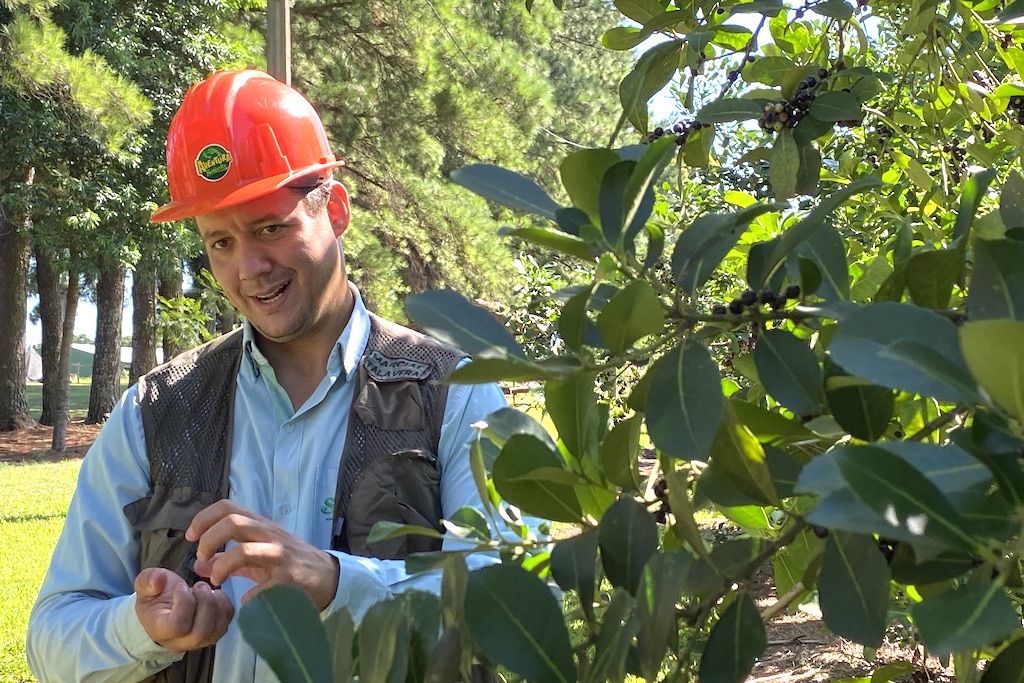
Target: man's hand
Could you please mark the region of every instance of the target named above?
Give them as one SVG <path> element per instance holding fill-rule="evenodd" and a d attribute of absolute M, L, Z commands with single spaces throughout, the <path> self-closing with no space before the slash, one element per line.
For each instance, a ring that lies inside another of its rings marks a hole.
<path fill-rule="evenodd" d="M 201 582 L 190 588 L 184 580 L 172 571 L 160 568 L 148 568 L 141 571 L 134 583 L 136 598 L 136 613 L 146 632 L 154 642 L 174 652 L 181 652 L 199 649 L 217 642 L 227 630 L 234 613 L 234 609 L 229 597 L 221 591 Z"/>
<path fill-rule="evenodd" d="M 243 595 L 241 601 L 246 602 L 259 592 L 273 585 L 284 584 L 296 585 L 310 595 L 319 610 L 325 609 L 335 597 L 339 575 L 339 567 L 336 558 L 328 553 L 296 538 L 267 518 L 261 517 L 225 499 L 211 505 L 196 515 L 186 533 L 186 540 L 199 542 L 194 569 L 198 575 L 207 577 L 215 585 L 220 585 L 230 576 L 245 577 L 258 584 Z M 217 551 L 230 541 L 237 543 L 225 552 Z"/>

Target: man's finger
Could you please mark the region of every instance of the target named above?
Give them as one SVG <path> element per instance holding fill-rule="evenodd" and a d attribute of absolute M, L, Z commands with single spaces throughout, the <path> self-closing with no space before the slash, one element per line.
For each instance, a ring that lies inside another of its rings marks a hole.
<path fill-rule="evenodd" d="M 237 576 L 259 582 L 264 578 L 271 568 L 281 564 L 281 549 L 279 545 L 271 543 L 246 542 L 237 544 L 226 551 L 216 555 L 209 563 L 209 580 L 216 585 L 221 585 L 228 577 Z M 205 563 L 196 562 L 197 567 L 207 568 Z"/>
<path fill-rule="evenodd" d="M 254 514 L 228 499 L 222 499 L 205 508 L 195 515 L 185 534 L 186 540 L 193 542 L 197 541 L 208 529 L 227 516 L 233 514 L 239 514 L 252 517 Z"/>
<path fill-rule="evenodd" d="M 197 583 L 192 590 L 196 606 L 194 619 L 189 634 L 189 639 L 194 643 L 193 647 L 203 647 L 216 642 L 226 631 L 234 610 L 229 598 L 221 591 L 216 591 L 204 583 Z"/>

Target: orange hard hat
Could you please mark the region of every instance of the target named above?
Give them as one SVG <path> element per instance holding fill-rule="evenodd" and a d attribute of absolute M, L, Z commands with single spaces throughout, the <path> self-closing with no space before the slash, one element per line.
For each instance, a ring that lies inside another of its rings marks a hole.
<path fill-rule="evenodd" d="M 157 210 L 150 219 L 154 222 L 174 221 L 240 204 L 267 195 L 301 176 L 320 174 L 345 163 L 332 154 L 322 122 L 311 104 L 293 88 L 260 71 L 218 71 L 205 80 L 191 86 L 170 125 L 167 143 L 168 180 L 171 202 Z"/>

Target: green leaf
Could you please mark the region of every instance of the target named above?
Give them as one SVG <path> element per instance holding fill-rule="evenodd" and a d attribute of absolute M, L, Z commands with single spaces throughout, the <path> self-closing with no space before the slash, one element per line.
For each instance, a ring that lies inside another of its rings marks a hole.
<path fill-rule="evenodd" d="M 934 182 L 930 174 L 919 161 L 901 152 L 893 150 L 890 155 L 899 167 L 903 169 L 907 174 L 910 180 L 922 190 L 927 192 L 931 191 L 934 186 Z"/>
<path fill-rule="evenodd" d="M 613 589 L 611 602 L 604 614 L 599 635 L 594 650 L 592 665 L 585 683 L 604 683 L 608 681 L 615 683 L 622 683 L 625 679 L 626 662 L 632 640 L 639 627 L 639 620 L 633 612 L 633 597 L 623 589 Z"/>
<path fill-rule="evenodd" d="M 882 180 L 872 177 L 867 177 L 856 181 L 833 193 L 821 199 L 816 207 L 812 210 L 801 220 L 785 231 L 765 265 L 766 281 L 772 275 L 779 266 L 796 247 L 812 235 L 830 215 L 837 208 L 852 196 L 870 188 L 881 186 Z"/>
<path fill-rule="evenodd" d="M 413 535 L 420 535 L 438 539 L 443 539 L 444 535 L 434 529 L 414 524 L 404 524 L 387 521 L 376 522 L 367 537 L 367 543 L 374 543 L 382 540 Z"/>
<path fill-rule="evenodd" d="M 603 436 L 606 428 L 601 419 L 594 387 L 595 373 L 587 372 L 571 375 L 563 380 L 549 380 L 544 386 L 545 405 L 559 436 L 569 453 L 580 459 L 596 459 L 598 445 Z"/>
<path fill-rule="evenodd" d="M 963 266 L 963 250 L 958 248 L 918 252 L 911 257 L 906 270 L 907 286 L 915 304 L 929 308 L 944 309 L 948 307 L 953 287 L 959 276 Z"/>
<path fill-rule="evenodd" d="M 816 293 L 827 301 L 849 298 L 850 285 L 845 242 L 831 221 L 826 221 L 805 240 L 795 251 L 798 255 L 809 259 L 816 265 L 822 281 Z"/>
<path fill-rule="evenodd" d="M 339 683 L 350 683 L 353 679 L 353 645 L 355 641 L 355 625 L 347 608 L 341 607 L 329 615 L 323 622 L 332 657 L 332 668 L 333 676 L 330 680 Z"/>
<path fill-rule="evenodd" d="M 604 48 L 615 50 L 629 50 L 635 47 L 646 38 L 637 27 L 618 26 L 608 30 L 602 35 L 601 42 Z"/>
<path fill-rule="evenodd" d="M 696 114 L 695 119 L 703 123 L 719 123 L 739 121 L 760 118 L 763 114 L 763 108 L 752 100 L 732 98 L 714 100 L 705 106 Z"/>
<path fill-rule="evenodd" d="M 551 573 L 560 588 L 565 591 L 575 590 L 578 594 L 581 606 L 589 617 L 593 620 L 598 544 L 598 533 L 592 530 L 588 530 L 570 538 L 559 540 L 551 551 L 550 564 Z"/>
<path fill-rule="evenodd" d="M 1009 173 L 1000 193 L 999 212 L 1004 224 L 1008 229 L 1024 227 L 1024 180 L 1019 172 L 1013 169 Z"/>
<path fill-rule="evenodd" d="M 948 547 L 972 550 L 975 544 L 974 532 L 937 487 L 917 469 L 898 456 L 876 447 L 864 446 L 856 457 L 838 458 L 837 463 L 844 479 L 857 497 L 894 526 L 918 542 L 928 542 Z"/>
<path fill-rule="evenodd" d="M 726 475 L 737 489 L 762 505 L 778 505 L 779 501 L 766 460 L 765 452 L 759 441 L 737 418 L 730 403 L 725 403 L 723 418 L 711 447 L 712 458 L 711 463 L 719 473 Z"/>
<path fill-rule="evenodd" d="M 640 24 L 644 24 L 654 17 L 664 13 L 665 9 L 659 1 L 655 0 L 615 0 L 614 5 L 624 16 Z"/>
<path fill-rule="evenodd" d="M 971 584 L 928 596 L 910 610 L 923 642 L 934 653 L 939 656 L 954 652 L 977 650 L 1007 637 L 1021 627 L 1021 620 L 1007 595 L 998 583 L 984 584 Z"/>
<path fill-rule="evenodd" d="M 730 16 L 742 13 L 759 13 L 764 15 L 773 17 L 778 15 L 784 8 L 782 0 L 754 0 L 750 2 L 741 2 L 729 8 Z"/>
<path fill-rule="evenodd" d="M 966 241 L 970 227 L 974 219 L 978 209 L 989 185 L 996 175 L 996 169 L 989 169 L 973 174 L 965 186 L 962 195 L 953 234 L 953 240 Z"/>
<path fill-rule="evenodd" d="M 813 11 L 821 15 L 845 21 L 853 17 L 854 7 L 847 3 L 846 0 L 827 0 L 824 2 L 820 2 L 813 5 Z"/>
<path fill-rule="evenodd" d="M 702 683 L 743 683 L 753 668 L 754 663 L 767 647 L 767 635 L 756 606 L 747 592 L 738 595 L 713 628 L 700 662 L 699 676 Z"/>
<path fill-rule="evenodd" d="M 885 559 L 879 551 L 877 541 L 871 536 L 839 532 L 828 535 L 819 583 L 819 602 L 824 622 L 833 633 L 875 649 L 881 645 L 885 632 L 889 595 L 890 571 Z"/>
<path fill-rule="evenodd" d="M 799 415 L 814 415 L 820 413 L 825 400 L 821 370 L 815 355 L 806 342 L 796 338 L 793 334 L 783 329 L 772 329 L 760 335 L 753 355 L 759 377 L 767 392 L 781 404 Z"/>
<path fill-rule="evenodd" d="M 615 294 L 599 315 L 596 324 L 609 350 L 617 356 L 624 353 L 643 337 L 661 332 L 665 319 L 664 306 L 652 287 L 645 281 L 635 280 Z"/>
<path fill-rule="evenodd" d="M 682 344 L 668 353 L 648 371 L 654 375 L 647 397 L 646 421 L 650 438 L 661 451 L 675 458 L 706 460 L 724 412 L 724 400 L 721 390 L 721 378 L 718 367 L 705 346 L 687 338 Z"/>
<path fill-rule="evenodd" d="M 637 597 L 637 613 L 641 622 L 637 637 L 641 671 L 646 681 L 657 680 L 663 659 L 670 645 L 678 639 L 679 628 L 675 608 L 669 608 L 679 601 L 686 575 L 692 561 L 688 554 L 681 552 L 654 553 L 644 571 Z"/>
<path fill-rule="evenodd" d="M 601 180 L 608 168 L 620 162 L 620 157 L 612 150 L 604 148 L 578 150 L 567 156 L 560 163 L 559 170 L 562 183 L 574 206 L 584 211 L 595 225 L 599 222 L 598 200 Z"/>
<path fill-rule="evenodd" d="M 271 587 L 258 593 L 239 610 L 238 620 L 244 638 L 282 681 L 318 683 L 332 679 L 332 661 L 324 627 L 321 623 L 318 610 L 307 594 L 296 586 L 285 584 Z"/>
<path fill-rule="evenodd" d="M 492 536 L 487 520 L 479 509 L 469 506 L 464 506 L 452 514 L 445 525 L 449 532 L 465 537 L 469 537 L 486 542 L 491 540 Z"/>
<path fill-rule="evenodd" d="M 678 288 L 689 295 L 694 295 L 720 265 L 753 220 L 763 214 L 777 209 L 779 205 L 757 203 L 731 214 L 707 214 L 696 219 L 678 238 L 672 258 L 672 268 Z"/>
<path fill-rule="evenodd" d="M 857 438 L 866 441 L 875 441 L 884 434 L 891 420 L 895 402 L 894 390 L 860 380 L 853 384 L 838 385 L 839 380 L 854 377 L 850 375 L 835 374 L 826 379 L 826 398 L 829 410 L 841 427 Z"/>
<path fill-rule="evenodd" d="M 986 320 L 966 323 L 960 330 L 960 340 L 967 366 L 974 377 L 996 404 L 1017 420 L 1024 420 L 1024 322 L 1013 320 Z"/>
<path fill-rule="evenodd" d="M 761 443 L 781 446 L 796 442 L 812 440 L 816 438 L 814 434 L 799 422 L 788 418 L 780 413 L 771 411 L 749 402 L 737 399 L 729 399 L 729 403 L 732 407 L 738 418 L 757 438 Z"/>
<path fill-rule="evenodd" d="M 563 377 L 579 369 L 576 359 L 565 359 L 553 358 L 538 362 L 534 362 L 513 357 L 505 358 L 494 358 L 482 357 L 452 371 L 446 381 L 453 384 L 477 384 L 501 381 L 521 382 L 540 381 Z"/>
<path fill-rule="evenodd" d="M 795 196 L 798 183 L 800 164 L 800 151 L 793 137 L 793 130 L 785 127 L 778 135 L 772 148 L 769 160 L 769 182 L 776 198 L 785 199 Z"/>
<path fill-rule="evenodd" d="M 515 434 L 506 441 L 493 467 L 493 478 L 496 489 L 504 500 L 521 508 L 524 513 L 555 521 L 578 522 L 582 519 L 582 508 L 573 486 L 569 484 L 525 478 L 530 472 L 544 468 L 565 470 L 565 465 L 558 453 L 551 450 L 545 442 L 530 434 Z"/>
<path fill-rule="evenodd" d="M 807 585 L 814 585 L 813 581 L 807 581 L 805 576 L 813 564 L 820 564 L 824 543 L 808 528 L 804 528 L 796 536 L 793 541 L 776 553 L 772 558 L 774 581 L 777 595 L 782 596 L 789 594 L 798 583 L 802 583 L 807 591 Z M 766 509 L 758 508 L 764 515 Z M 793 608 L 800 602 L 795 601 Z"/>
<path fill-rule="evenodd" d="M 1007 646 L 988 664 L 982 677 L 980 683 L 1024 683 L 1024 639 L 1018 639 Z"/>
<path fill-rule="evenodd" d="M 428 291 L 409 297 L 406 304 L 407 313 L 426 333 L 467 353 L 481 357 L 506 359 L 513 358 L 526 359 L 525 352 L 508 331 L 486 308 L 471 303 L 459 293 L 452 290 L 444 289 Z"/>
<path fill-rule="evenodd" d="M 810 106 L 808 112 L 811 117 L 826 122 L 834 122 L 860 120 L 862 117 L 861 102 L 851 93 L 840 90 L 834 90 L 818 94 Z"/>
<path fill-rule="evenodd" d="M 887 663 L 873 671 L 870 680 L 865 683 L 888 683 L 896 678 L 909 675 L 917 670 L 913 663 L 903 660 L 898 660 Z"/>
<path fill-rule="evenodd" d="M 742 72 L 744 79 L 749 82 L 756 82 L 771 86 L 779 86 L 786 75 L 798 67 L 790 58 L 779 56 L 767 56 L 756 60 L 753 64 L 748 65 Z"/>
<path fill-rule="evenodd" d="M 484 568 L 470 573 L 465 596 L 465 613 L 468 626 L 479 649 L 490 661 L 504 666 L 529 680 L 541 683 L 569 683 L 576 680 L 572 650 L 559 604 L 549 588 L 538 577 L 515 565 L 502 564 Z"/>
<path fill-rule="evenodd" d="M 617 244 L 622 233 L 625 207 L 625 192 L 631 175 L 637 164 L 632 161 L 621 161 L 607 169 L 601 180 L 599 198 L 599 221 L 605 240 L 611 245 Z"/>
<path fill-rule="evenodd" d="M 609 481 L 627 491 L 639 490 L 640 483 L 638 467 L 639 443 L 642 425 L 642 416 L 634 415 L 618 422 L 605 437 L 600 447 L 599 456 L 601 470 Z"/>
<path fill-rule="evenodd" d="M 654 195 L 650 190 L 651 186 L 661 175 L 678 150 L 674 137 L 667 134 L 649 145 L 635 166 L 629 178 L 623 199 L 624 213 L 622 224 L 627 227 L 627 237 L 631 246 L 632 241 L 642 225 L 646 223 L 653 207 Z"/>
<path fill-rule="evenodd" d="M 644 567 L 658 548 L 658 529 L 653 518 L 642 505 L 628 498 L 621 498 L 611 505 L 600 520 L 598 535 L 602 565 L 609 582 L 614 586 L 623 588 L 631 594 L 636 594 Z"/>
<path fill-rule="evenodd" d="M 401 602 L 395 601 L 388 601 L 372 605 L 362 619 L 357 634 L 359 641 L 359 662 L 360 680 L 369 683 L 400 683 L 405 681 L 408 668 L 409 642 L 409 623 Z"/>
<path fill-rule="evenodd" d="M 818 183 L 821 173 L 822 163 L 820 154 L 810 141 L 802 141 L 798 128 L 794 128 L 794 139 L 798 146 L 800 163 L 795 193 L 815 196 L 818 192 Z"/>
<path fill-rule="evenodd" d="M 648 50 L 637 62 L 633 70 L 621 81 L 619 89 L 620 101 L 627 119 L 640 131 L 647 134 L 648 118 L 647 104 L 651 97 L 662 89 L 675 75 L 679 60 L 679 54 L 684 44 L 683 41 L 675 40 L 661 43 Z"/>
<path fill-rule="evenodd" d="M 973 275 L 967 301 L 972 321 L 977 321 L 989 319 L 1007 318 L 1017 320 L 1024 320 L 1024 243 L 1012 240 L 987 240 L 977 239 L 973 241 L 974 261 Z"/>
<path fill-rule="evenodd" d="M 595 257 L 593 248 L 583 239 L 557 231 L 539 227 L 527 227 L 507 230 L 503 234 L 518 238 L 530 243 L 589 262 L 593 261 Z"/>
<path fill-rule="evenodd" d="M 932 312 L 912 305 L 884 302 L 867 306 L 849 316 L 842 324 L 829 346 L 829 353 L 834 361 L 849 372 L 883 386 L 912 392 L 950 402 L 973 402 L 977 397 L 974 380 L 969 373 L 961 351 L 956 328 L 950 321 Z"/>
<path fill-rule="evenodd" d="M 452 181 L 485 198 L 511 208 L 542 216 L 555 221 L 555 213 L 560 207 L 543 189 L 532 180 L 515 172 L 490 164 L 473 164 L 453 171 L 450 176 Z"/>

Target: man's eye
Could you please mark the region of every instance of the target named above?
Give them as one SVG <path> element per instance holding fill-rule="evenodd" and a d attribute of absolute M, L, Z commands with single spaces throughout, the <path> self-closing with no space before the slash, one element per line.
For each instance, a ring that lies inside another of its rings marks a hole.
<path fill-rule="evenodd" d="M 276 225 L 269 225 L 271 226 L 266 226 L 261 229 L 261 232 L 265 235 L 273 235 L 280 232 L 282 226 Z"/>
<path fill-rule="evenodd" d="M 228 239 L 219 239 L 210 244 L 210 248 L 214 250 L 220 250 L 225 249 L 228 245 Z"/>

